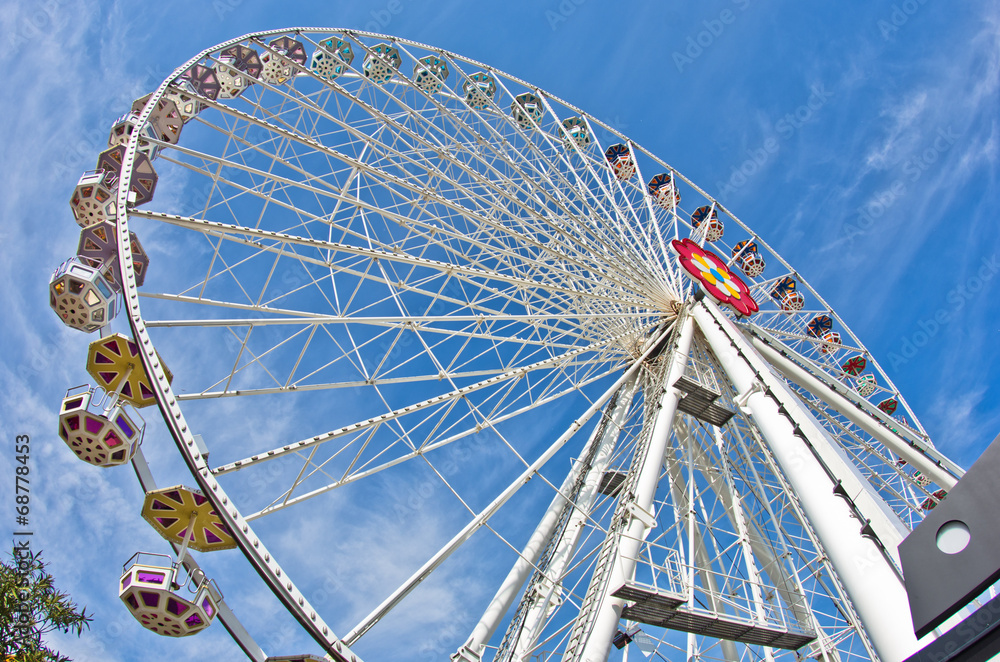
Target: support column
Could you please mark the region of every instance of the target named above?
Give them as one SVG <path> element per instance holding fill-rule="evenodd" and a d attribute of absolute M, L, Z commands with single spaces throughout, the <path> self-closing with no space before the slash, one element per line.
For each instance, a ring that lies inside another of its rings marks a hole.
<path fill-rule="evenodd" d="M 568 659 L 586 662 L 604 662 L 608 657 L 625 601 L 610 594 L 632 578 L 640 548 L 649 531 L 644 515 L 651 512 L 666 450 L 671 434 L 680 394 L 672 385 L 684 373 L 693 337 L 693 319 L 684 311 L 678 321 L 681 326 L 676 345 L 666 356 L 670 363 L 659 404 L 660 408 L 655 420 L 644 456 L 632 460 L 639 463 L 633 501 L 626 502 L 627 495 L 623 493 L 615 517 L 625 516 L 625 524 L 620 534 L 610 531 L 609 536 L 620 535 L 616 550 L 607 560 L 603 571 L 608 574 L 599 587 L 597 611 L 589 630 L 581 633 L 582 652 Z M 599 581 L 602 568 L 597 567 L 594 581 Z M 581 626 L 587 627 L 586 622 L 574 625 L 574 630 Z M 655 397 L 655 393 L 646 392 L 646 398 Z M 609 539 L 605 544 L 614 544 L 615 540 Z"/>
<path fill-rule="evenodd" d="M 524 619 L 521 630 L 513 646 L 512 660 L 530 659 L 530 655 L 547 620 L 547 614 L 560 589 L 563 576 L 570 564 L 587 520 L 597 499 L 601 482 L 613 455 L 624 421 L 632 402 L 635 385 L 635 380 L 622 387 L 614 410 L 608 418 L 608 424 L 601 438 L 593 460 L 575 504 L 565 505 L 573 508 L 556 548 L 546 567 L 540 568 L 545 575 L 544 592 L 538 595 L 525 597 L 532 601 Z"/>
<path fill-rule="evenodd" d="M 559 491 L 555 496 L 536 529 L 466 642 L 450 659 L 462 662 L 477 662 L 481 659 L 482 651 L 511 607 L 518 594 L 532 572 L 541 554 L 554 532 L 566 500 L 564 495 L 568 493 L 584 468 L 582 462 L 578 461 L 574 465 Z M 588 412 L 585 416 L 575 422 L 574 427 L 560 438 L 559 444 L 564 443 L 600 405 L 609 400 L 615 392 L 621 389 L 629 394 L 628 400 L 631 401 L 632 390 L 641 365 L 671 330 L 665 329 L 646 345 L 643 354 L 622 377 L 618 379 Z M 585 456 L 596 438 L 591 437 L 581 456 Z"/>
<path fill-rule="evenodd" d="M 900 436 L 874 420 L 853 402 L 811 374 L 803 367 L 761 339 L 754 337 L 750 341 L 758 351 L 787 378 L 804 388 L 833 408 L 873 437 L 893 452 L 946 490 L 951 490 L 959 479 L 950 472 L 946 462 L 951 463 L 934 449 L 921 447 L 913 443 L 909 443 Z"/>
<path fill-rule="evenodd" d="M 831 445 L 813 418 L 806 413 L 781 380 L 771 374 L 765 362 L 713 302 L 705 301 L 693 306 L 693 316 L 734 387 L 747 395 L 746 406 L 796 495 L 847 591 L 882 662 L 900 662 L 919 649 L 912 627 L 907 596 L 900 578 L 878 544 L 861 533 L 862 522 L 857 519 L 849 503 L 834 492 L 839 477 L 854 483 L 854 477 L 846 466 L 837 462 L 837 454 L 825 446 Z M 849 498 L 875 501 L 879 497 L 864 490 L 855 494 L 851 489 Z M 821 457 L 830 458 L 831 462 L 824 462 Z"/>

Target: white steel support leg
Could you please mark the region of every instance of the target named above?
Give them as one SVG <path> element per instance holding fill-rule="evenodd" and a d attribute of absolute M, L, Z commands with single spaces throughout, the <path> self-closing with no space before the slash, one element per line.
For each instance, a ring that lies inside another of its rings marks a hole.
<path fill-rule="evenodd" d="M 723 498 L 723 502 L 729 501 L 726 510 L 728 518 L 733 524 L 739 537 L 741 549 L 748 576 L 751 581 L 750 588 L 756 615 L 759 623 L 763 624 L 767 623 L 765 611 L 764 598 L 761 589 L 761 573 L 752 548 L 749 525 L 742 506 L 742 500 L 736 491 L 730 466 L 726 458 L 724 441 L 719 427 L 713 427 L 713 434 L 720 461 L 720 471 L 725 482 L 709 480 L 709 484 L 718 495 L 719 488 L 727 493 L 728 498 Z M 764 662 L 773 662 L 773 650 L 769 647 L 764 647 Z M 703 451 L 699 458 L 704 463 L 707 454 Z M 703 475 L 708 475 L 712 472 L 702 469 Z M 780 570 L 775 568 L 774 575 Z"/>
<path fill-rule="evenodd" d="M 566 500 L 564 496 L 570 489 L 582 470 L 582 463 L 576 462 L 543 517 L 541 521 L 465 644 L 451 659 L 456 660 L 479 660 L 486 645 L 509 610 L 521 589 L 534 569 L 539 557 L 553 534 Z M 644 354 L 623 377 L 618 380 L 598 402 L 600 404 L 608 400 L 616 390 L 622 387 L 622 394 L 627 394 L 630 403 L 639 366 L 670 330 L 666 329 L 652 342 L 647 344 Z M 594 443 L 592 438 L 587 444 Z M 588 451 L 586 447 L 581 455 Z"/>
<path fill-rule="evenodd" d="M 352 629 L 342 640 L 348 646 L 354 644 L 438 567 L 494 515 L 517 491 L 531 480 L 537 473 L 586 423 L 613 395 L 622 385 L 633 379 L 641 364 L 641 358 L 599 398 L 556 440 L 485 508 L 475 515 L 469 523 L 375 609 Z M 467 653 L 463 650 L 456 654 L 460 658 Z M 651 347 L 646 352 L 646 356 L 653 351 Z"/>
<path fill-rule="evenodd" d="M 696 458 L 696 466 L 709 488 L 723 505 L 727 515 L 740 537 L 750 575 L 754 582 L 760 582 L 760 567 L 766 568 L 773 585 L 796 623 L 805 630 L 813 630 L 822 638 L 822 632 L 808 605 L 803 601 L 804 591 L 798 578 L 765 541 L 767 537 L 756 522 L 746 516 L 741 504 L 742 496 L 736 490 L 730 465 L 725 460 L 726 440 L 719 429 L 715 427 L 715 439 L 721 465 L 717 467 L 714 459 L 703 450 Z M 757 614 L 763 624 L 766 620 L 762 615 L 763 605 L 759 584 L 755 583 L 752 588 L 758 609 Z M 679 434 L 689 435 L 688 427 L 679 419 L 675 427 Z M 772 521 L 778 520 L 768 504 L 764 505 Z M 770 649 L 765 649 L 765 660 L 774 659 Z M 712 574 L 708 573 L 702 580 L 707 587 Z M 680 499 L 675 495 L 675 502 L 680 503 Z M 717 589 L 711 587 L 713 592 L 718 593 Z"/>
<path fill-rule="evenodd" d="M 542 568 L 546 577 L 545 593 L 525 598 L 534 600 L 524 619 L 521 630 L 514 646 L 512 660 L 530 659 L 530 655 L 546 622 L 546 615 L 561 586 L 561 580 L 572 559 L 587 520 L 598 497 L 598 491 L 608 464 L 613 456 L 622 425 L 630 407 L 634 392 L 635 379 L 623 387 L 598 446 L 592 464 L 561 538 L 546 568 Z"/>
<path fill-rule="evenodd" d="M 641 513 L 651 511 L 664 457 L 671 433 L 680 395 L 673 385 L 684 372 L 692 342 L 693 332 L 692 318 L 683 311 L 678 321 L 681 325 L 676 347 L 666 356 L 670 363 L 659 404 L 660 408 L 653 426 L 644 457 L 634 459 L 640 463 L 634 498 L 630 504 L 624 503 L 624 493 L 618 509 L 631 507 Z M 576 658 L 584 662 L 602 662 L 607 659 L 617 629 L 624 603 L 623 599 L 611 597 L 612 593 L 632 578 L 641 544 L 649 531 L 643 519 L 633 516 L 628 519 L 619 541 L 616 552 L 608 561 L 608 577 L 603 586 L 593 625 L 585 637 L 582 653 Z M 646 398 L 656 394 L 647 393 Z"/>
<path fill-rule="evenodd" d="M 804 599 L 805 591 L 798 574 L 784 559 L 791 556 L 787 539 L 779 539 L 777 550 L 765 542 L 768 538 L 756 521 L 750 520 L 746 523 L 751 527 L 750 546 L 755 559 L 765 568 L 781 598 L 790 611 L 795 621 L 802 629 L 815 631 L 818 639 L 810 645 L 810 653 L 816 659 L 821 659 L 825 662 L 839 662 L 839 653 L 829 644 L 829 638 L 816 618 L 810 606 Z M 750 464 L 747 479 L 755 485 L 758 494 L 765 493 L 759 474 Z M 765 500 L 762 504 L 770 520 L 779 531 L 782 527 L 771 503 Z M 732 491 L 715 489 L 716 494 L 722 499 L 728 511 L 732 510 L 731 499 L 736 498 Z M 749 457 L 750 453 L 744 440 L 737 433 L 731 441 L 739 444 L 745 457 Z M 853 626 L 862 629 L 861 624 L 855 622 L 856 616 L 853 610 L 847 609 L 845 616 Z M 711 486 L 718 481 L 708 472 Z"/>
<path fill-rule="evenodd" d="M 848 501 L 835 494 L 835 477 L 852 478 L 845 467 L 836 465 L 836 455 L 822 445 L 831 445 L 814 419 L 806 413 L 781 381 L 770 373 L 764 361 L 713 302 L 705 301 L 693 307 L 693 315 L 734 387 L 742 393 L 752 393 L 745 403 L 775 458 L 795 492 L 854 604 L 880 658 L 885 662 L 901 662 L 920 647 L 913 632 L 907 596 L 901 579 L 876 543 L 861 533 L 861 525 Z M 851 492 L 850 497 L 860 499 L 866 494 Z M 765 390 L 751 391 L 762 384 Z"/>
<path fill-rule="evenodd" d="M 874 420 L 857 406 L 856 402 L 852 401 L 811 374 L 801 365 L 784 355 L 774 347 L 758 338 L 752 338 L 751 342 L 758 351 L 787 378 L 809 391 L 880 442 L 887 448 L 942 487 L 948 490 L 953 488 L 958 479 L 948 469 L 957 470 L 944 456 L 932 449 L 909 443 L 900 436 Z M 785 347 L 786 354 L 791 352 Z"/>

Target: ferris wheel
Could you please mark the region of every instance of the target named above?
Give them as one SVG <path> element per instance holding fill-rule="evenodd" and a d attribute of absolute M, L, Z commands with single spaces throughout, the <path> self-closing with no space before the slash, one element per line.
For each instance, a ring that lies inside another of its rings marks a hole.
<path fill-rule="evenodd" d="M 55 270 L 49 303 L 68 325 L 99 334 L 86 359 L 96 384 L 70 390 L 60 409 L 60 436 L 83 461 L 107 468 L 132 462 L 147 497 L 136 509 L 172 546 L 131 558 L 117 587 L 124 608 L 157 635 L 187 636 L 221 621 L 252 660 L 310 658 L 262 648 L 227 598 L 226 570 L 245 559 L 328 659 L 360 660 L 444 591 L 474 617 L 455 620 L 465 631 L 413 628 L 413 648 L 456 660 L 604 660 L 622 649 L 658 659 L 749 660 L 902 660 L 916 650 L 896 546 L 963 474 L 935 447 L 895 386 L 836 312 L 754 230 L 661 159 L 576 107 L 489 66 L 415 42 L 357 31 L 298 28 L 247 35 L 197 53 L 113 125 L 108 148 L 74 190 L 70 206 L 82 230 L 78 255 Z M 157 407 L 188 474 L 142 450 L 143 407 Z M 316 596 L 325 570 L 350 567 Z M 487 593 L 479 587 L 502 563 L 507 567 Z M 383 550 L 420 549 L 385 560 Z"/>

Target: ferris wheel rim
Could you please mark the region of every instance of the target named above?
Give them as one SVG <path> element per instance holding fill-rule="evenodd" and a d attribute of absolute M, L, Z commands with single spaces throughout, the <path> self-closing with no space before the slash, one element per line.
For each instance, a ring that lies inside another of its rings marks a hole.
<path fill-rule="evenodd" d="M 128 211 L 128 185 L 139 141 L 132 141 L 126 149 L 117 194 L 119 209 L 123 210 L 117 221 L 117 243 L 125 278 L 123 288 L 130 327 L 140 349 L 140 359 L 151 376 L 159 407 L 189 470 L 219 512 L 233 514 L 228 519 L 235 534 L 239 529 L 244 534 L 237 537 L 242 552 L 273 590 L 308 631 L 319 633 L 332 653 L 339 644 L 319 615 L 313 617 L 294 605 L 302 594 L 282 587 L 291 584 L 277 578 L 285 575 L 276 561 L 263 559 L 267 553 L 253 536 L 243 515 L 227 505 L 225 493 L 215 479 L 215 473 L 197 453 L 192 434 L 188 428 L 179 403 L 183 400 L 173 392 L 160 364 L 139 307 L 139 296 L 135 283 L 129 240 L 128 220 L 131 215 L 142 216 L 144 211 Z M 213 53 L 234 45 L 274 36 L 308 32 L 359 35 L 370 38 L 383 38 L 441 53 L 449 57 L 480 66 L 488 71 L 497 72 L 530 88 L 528 83 L 470 59 L 415 42 L 379 34 L 333 28 L 290 28 L 248 34 L 206 49 L 173 72 L 153 93 L 138 120 L 140 124 L 148 122 L 153 106 L 165 93 L 172 82 L 191 66 Z M 767 243 L 721 204 L 680 173 L 613 129 L 573 106 L 536 88 L 545 100 L 551 99 L 579 112 L 580 116 L 622 139 L 629 148 L 640 150 L 715 205 L 738 224 L 793 274 L 798 275 Z M 800 281 L 860 347 L 865 348 L 834 311 L 800 276 Z M 890 380 L 889 385 L 908 411 L 908 407 Z M 911 418 L 919 428 L 919 420 L 911 413 Z M 349 649 L 343 648 L 340 654 L 349 655 Z"/>
<path fill-rule="evenodd" d="M 595 124 L 622 141 L 632 149 L 638 150 L 664 167 L 674 178 L 679 178 L 746 231 L 754 242 L 758 242 L 807 288 L 820 304 L 820 308 L 832 316 L 851 338 L 887 382 L 889 389 L 908 413 L 922 438 L 927 441 L 927 433 L 898 388 L 892 382 L 873 354 L 867 351 L 861 341 L 834 309 L 793 267 L 758 234 L 741 220 L 720 201 L 705 191 L 680 171 L 614 128 L 576 106 L 548 92 L 544 92 L 543 99 L 551 99 L 576 112 L 590 124 Z M 214 52 L 245 42 L 258 42 L 267 37 L 280 35 L 308 33 L 327 33 L 363 36 L 389 40 L 437 52 L 499 74 L 528 88 L 543 91 L 524 80 L 482 62 L 419 42 L 381 33 L 342 28 L 310 27 L 299 26 L 251 33 L 230 39 L 205 49 L 176 69 L 169 76 L 150 96 L 147 107 L 151 106 L 162 97 L 168 85 L 190 67 Z M 118 197 L 119 209 L 127 210 L 126 206 L 121 204 L 128 179 L 125 175 L 130 174 L 134 156 L 123 160 L 122 168 L 123 176 L 119 184 Z M 138 120 L 140 126 L 148 121 L 149 113 L 143 112 Z M 126 210 L 123 220 L 127 226 L 128 214 Z M 132 260 L 127 260 L 128 270 L 132 268 Z"/>

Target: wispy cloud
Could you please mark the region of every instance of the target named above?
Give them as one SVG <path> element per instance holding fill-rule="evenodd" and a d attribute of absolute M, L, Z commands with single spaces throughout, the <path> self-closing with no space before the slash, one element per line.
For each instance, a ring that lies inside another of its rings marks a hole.
<path fill-rule="evenodd" d="M 914 127 L 927 107 L 928 95 L 926 90 L 921 89 L 913 92 L 902 103 L 890 107 L 882 111 L 881 116 L 889 119 L 890 125 L 886 131 L 887 135 L 878 143 L 871 148 L 864 160 L 866 167 L 862 172 L 868 172 L 872 170 L 885 170 L 890 164 L 894 164 L 897 160 L 894 156 L 900 152 L 908 152 L 913 149 L 916 138 Z"/>
<path fill-rule="evenodd" d="M 828 240 L 819 244 L 817 251 L 832 258 L 818 264 L 820 280 L 860 281 L 867 265 L 874 261 L 870 251 L 856 251 L 859 241 L 876 252 L 881 287 L 865 296 L 867 316 L 877 316 L 885 301 L 906 276 L 917 255 L 927 247 L 927 241 L 953 222 L 942 210 L 950 208 L 967 184 L 995 162 L 993 121 L 998 107 L 996 65 L 1000 50 L 994 27 L 982 23 L 970 42 L 971 47 L 957 57 L 936 59 L 934 65 L 924 62 L 929 76 L 899 96 L 875 93 L 876 121 L 860 130 L 870 136 L 855 159 L 844 153 L 843 179 L 852 182 L 840 190 L 840 197 L 829 200 L 828 214 L 842 220 Z M 869 86 L 878 84 L 878 80 L 868 79 Z"/>

